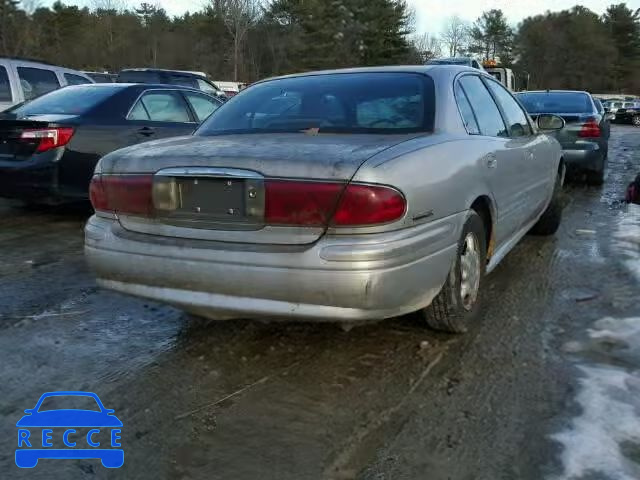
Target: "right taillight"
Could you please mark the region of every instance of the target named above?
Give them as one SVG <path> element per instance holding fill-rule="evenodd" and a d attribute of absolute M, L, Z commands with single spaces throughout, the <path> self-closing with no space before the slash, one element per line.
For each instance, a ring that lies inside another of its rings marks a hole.
<path fill-rule="evenodd" d="M 265 223 L 269 225 L 313 226 L 326 226 L 330 224 L 339 227 L 351 227 L 380 225 L 398 220 L 404 216 L 406 209 L 406 198 L 397 190 L 389 186 L 354 183 L 346 185 L 341 182 L 327 182 L 280 180 L 266 180 L 265 185 Z"/>
<path fill-rule="evenodd" d="M 147 216 L 152 214 L 154 209 L 152 195 L 153 175 L 95 175 L 91 181 L 89 190 L 91 203 L 96 211 Z"/>
<path fill-rule="evenodd" d="M 406 209 L 406 199 L 398 190 L 385 186 L 353 183 L 347 186 L 342 196 L 338 207 L 333 217 L 332 224 L 336 226 L 361 226 L 385 224 L 398 220 L 404 216 Z"/>
<path fill-rule="evenodd" d="M 601 131 L 600 126 L 596 119 L 590 118 L 582 125 L 581 129 L 578 134 L 580 138 L 599 138 L 601 135 Z"/>

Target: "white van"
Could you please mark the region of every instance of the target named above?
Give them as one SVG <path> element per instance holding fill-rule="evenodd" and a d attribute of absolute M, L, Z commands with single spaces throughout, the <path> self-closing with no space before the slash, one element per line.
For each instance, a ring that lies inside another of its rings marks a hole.
<path fill-rule="evenodd" d="M 83 73 L 78 71 L 34 61 L 14 58 L 0 58 L 0 112 L 14 105 L 34 98 L 68 85 L 95 83 L 90 77 Z"/>

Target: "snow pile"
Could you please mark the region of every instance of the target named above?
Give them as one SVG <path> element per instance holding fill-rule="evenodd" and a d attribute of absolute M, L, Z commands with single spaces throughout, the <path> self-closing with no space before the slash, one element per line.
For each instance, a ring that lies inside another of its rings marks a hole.
<path fill-rule="evenodd" d="M 630 205 L 627 213 L 621 216 L 617 231 L 614 236 L 615 238 L 615 246 L 622 251 L 625 258 L 625 265 L 640 279 L 640 206 Z"/>
<path fill-rule="evenodd" d="M 589 340 L 581 344 L 580 353 L 599 360 L 579 367 L 583 375 L 580 381 L 580 389 L 576 399 L 581 411 L 561 433 L 551 437 L 562 444 L 564 448 L 561 459 L 564 467 L 564 474 L 556 478 L 566 480 L 580 480 L 588 478 L 604 478 L 614 480 L 640 480 L 640 318 L 616 319 L 608 318 L 598 321 L 589 332 Z"/>

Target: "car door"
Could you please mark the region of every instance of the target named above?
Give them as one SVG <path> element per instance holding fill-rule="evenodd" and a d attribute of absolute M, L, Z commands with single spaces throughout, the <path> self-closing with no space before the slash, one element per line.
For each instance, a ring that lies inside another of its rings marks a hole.
<path fill-rule="evenodd" d="M 521 164 L 518 174 L 518 189 L 520 193 L 518 201 L 522 219 L 521 227 L 525 226 L 538 217 L 546 207 L 554 186 L 555 173 L 552 162 L 553 158 L 547 154 L 547 142 L 544 137 L 536 135 L 529 117 L 523 108 L 503 85 L 491 79 L 485 78 L 484 81 L 492 94 L 507 124 L 510 140 L 509 145 L 514 151 L 519 150 L 520 154 L 514 156 L 513 162 Z"/>
<path fill-rule="evenodd" d="M 493 97 L 479 75 L 467 74 L 457 79 L 456 94 L 459 103 L 461 97 L 467 100 L 472 113 L 478 130 L 475 134 L 485 138 L 491 146 L 491 152 L 481 159 L 482 172 L 491 189 L 496 207 L 497 218 L 496 225 L 496 241 L 498 246 L 505 242 L 519 230 L 523 222 L 523 199 L 520 191 L 526 175 L 521 171 L 524 161 L 523 147 L 521 142 L 515 141 L 509 137 L 509 132 L 501 113 Z"/>
<path fill-rule="evenodd" d="M 186 101 L 179 91 L 167 89 L 155 89 L 145 91 L 135 103 L 127 116 L 127 122 L 133 128 L 129 138 L 130 144 L 170 137 L 191 134 L 198 127 L 198 122 Z"/>

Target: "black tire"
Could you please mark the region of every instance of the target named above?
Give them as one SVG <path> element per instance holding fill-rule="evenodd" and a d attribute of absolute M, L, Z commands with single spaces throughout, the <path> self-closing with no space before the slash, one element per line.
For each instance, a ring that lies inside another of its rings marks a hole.
<path fill-rule="evenodd" d="M 487 250 L 485 229 L 482 218 L 474 211 L 465 223 L 461 237 L 458 244 L 455 261 L 442 289 L 430 305 L 423 310 L 424 317 L 429 327 L 433 329 L 450 333 L 462 333 L 466 332 L 477 316 L 480 309 L 482 283 L 486 267 L 486 254 Z M 479 272 L 479 284 L 477 296 L 471 305 L 466 305 L 462 297 L 462 287 L 461 260 L 466 248 L 466 239 L 469 234 L 473 234 L 477 242 L 480 257 Z"/>
<path fill-rule="evenodd" d="M 552 198 L 547 208 L 536 224 L 533 227 L 529 233 L 533 235 L 546 236 L 554 235 L 558 230 L 561 223 L 563 210 L 562 193 L 562 178 L 561 174 L 558 174 Z"/>
<path fill-rule="evenodd" d="M 586 181 L 587 185 L 592 186 L 598 187 L 603 185 L 605 180 L 605 174 L 604 170 L 600 171 L 586 171 Z"/>
<path fill-rule="evenodd" d="M 640 126 L 640 115 L 637 115 L 633 117 L 631 123 L 635 126 Z"/>

